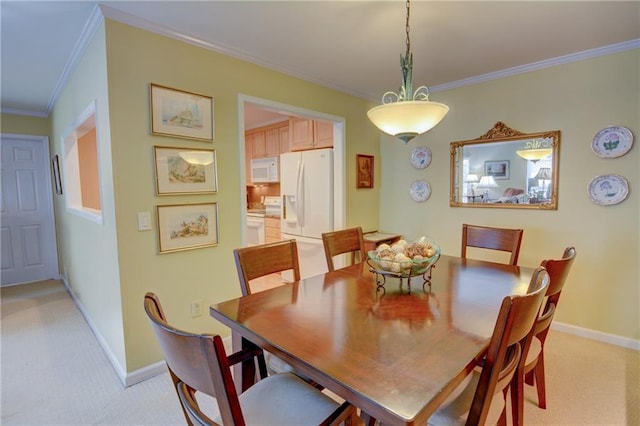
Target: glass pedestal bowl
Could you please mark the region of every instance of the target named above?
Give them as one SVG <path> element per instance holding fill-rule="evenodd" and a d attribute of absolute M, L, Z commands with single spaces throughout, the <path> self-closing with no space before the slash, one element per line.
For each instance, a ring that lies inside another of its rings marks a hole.
<path fill-rule="evenodd" d="M 430 283 L 431 275 L 431 269 L 439 259 L 441 252 L 440 246 L 430 237 L 424 236 L 410 242 L 402 240 L 392 245 L 381 245 L 375 250 L 367 252 L 367 262 L 370 267 L 370 271 L 376 273 L 376 279 L 379 288 L 385 285 L 387 277 L 392 277 L 399 278 L 401 287 L 405 278 L 410 285 L 410 279 L 419 276 L 423 276 L 424 284 Z"/>

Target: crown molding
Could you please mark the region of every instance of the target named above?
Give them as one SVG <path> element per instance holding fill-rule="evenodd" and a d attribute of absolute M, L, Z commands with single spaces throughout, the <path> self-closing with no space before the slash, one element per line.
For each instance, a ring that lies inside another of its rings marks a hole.
<path fill-rule="evenodd" d="M 588 59 L 620 52 L 628 50 L 640 48 L 640 39 L 636 39 L 598 48 L 591 49 L 541 61 L 502 70 L 452 82 L 438 85 L 429 88 L 432 93 L 453 89 L 507 77 L 525 73 L 546 68 Z"/>

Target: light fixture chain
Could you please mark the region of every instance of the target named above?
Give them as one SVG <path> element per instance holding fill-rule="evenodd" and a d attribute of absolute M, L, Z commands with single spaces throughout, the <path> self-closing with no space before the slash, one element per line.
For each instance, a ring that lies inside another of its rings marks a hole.
<path fill-rule="evenodd" d="M 410 19 L 410 0 L 407 0 L 406 3 L 406 54 L 407 58 L 409 56 L 410 48 L 410 23 L 409 25 Z"/>

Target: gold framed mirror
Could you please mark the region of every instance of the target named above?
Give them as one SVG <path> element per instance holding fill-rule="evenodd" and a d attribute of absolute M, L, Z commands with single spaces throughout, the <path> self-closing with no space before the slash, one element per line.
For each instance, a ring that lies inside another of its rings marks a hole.
<path fill-rule="evenodd" d="M 456 207 L 539 209 L 556 210 L 558 201 L 559 154 L 560 130 L 526 134 L 513 129 L 498 121 L 492 129 L 476 139 L 451 143 L 450 162 L 450 206 Z"/>

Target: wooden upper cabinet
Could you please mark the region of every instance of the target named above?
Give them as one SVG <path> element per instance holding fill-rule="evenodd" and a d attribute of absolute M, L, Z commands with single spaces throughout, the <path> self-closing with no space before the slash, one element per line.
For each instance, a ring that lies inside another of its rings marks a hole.
<path fill-rule="evenodd" d="M 314 123 L 314 148 L 329 148 L 333 147 L 333 123 L 327 121 L 316 120 Z"/>
<path fill-rule="evenodd" d="M 313 120 L 301 118 L 290 118 L 289 122 L 290 142 L 290 147 L 291 151 L 296 151 L 313 149 Z"/>
<path fill-rule="evenodd" d="M 252 158 L 278 157 L 283 152 L 288 152 L 288 125 L 288 121 L 250 130 L 245 132 L 246 150 L 246 156 Z M 286 151 L 281 151 L 283 146 L 287 149 Z M 286 129 L 284 135 L 282 129 Z M 284 136 L 285 141 L 281 140 Z"/>
<path fill-rule="evenodd" d="M 321 148 L 333 147 L 333 123 L 329 122 L 300 118 L 291 118 L 289 122 L 290 142 L 290 151 L 297 151 Z"/>
<path fill-rule="evenodd" d="M 279 128 L 279 137 L 280 149 L 280 153 L 285 153 L 290 152 L 289 128 L 288 124 L 287 125 Z"/>
<path fill-rule="evenodd" d="M 265 156 L 267 157 L 280 156 L 280 133 L 278 128 L 273 128 L 265 131 Z"/>
<path fill-rule="evenodd" d="M 267 148 L 266 147 L 266 136 L 264 131 L 258 131 L 248 134 L 246 137 L 251 148 L 251 158 L 259 158 L 266 157 Z"/>

